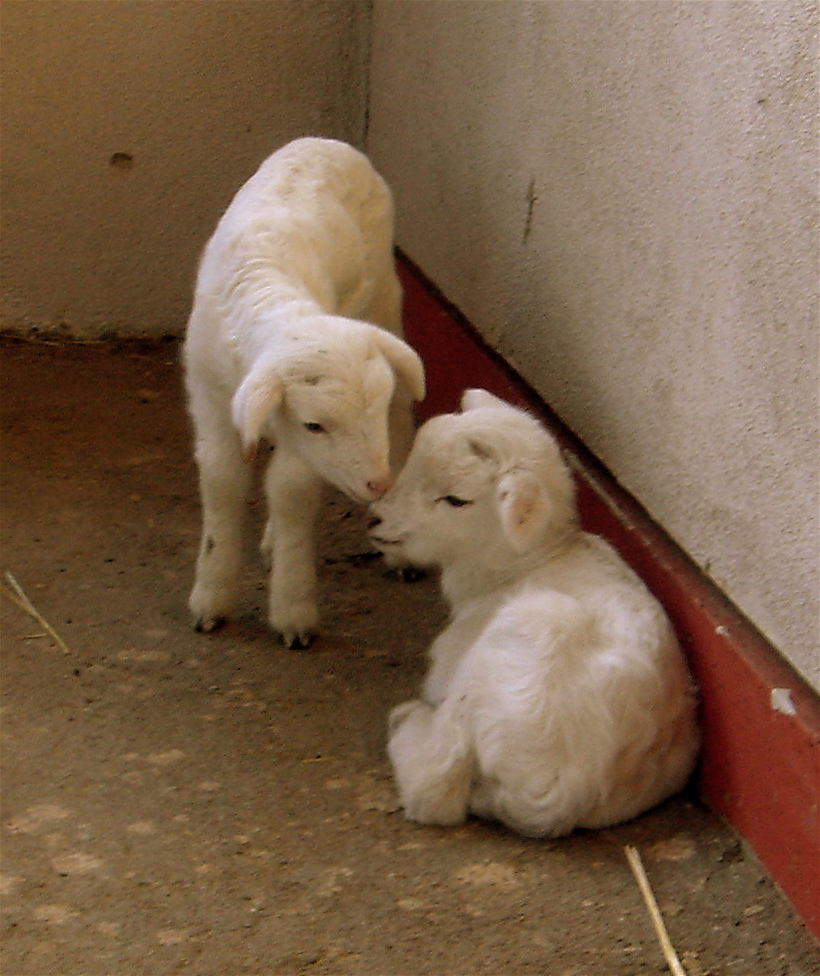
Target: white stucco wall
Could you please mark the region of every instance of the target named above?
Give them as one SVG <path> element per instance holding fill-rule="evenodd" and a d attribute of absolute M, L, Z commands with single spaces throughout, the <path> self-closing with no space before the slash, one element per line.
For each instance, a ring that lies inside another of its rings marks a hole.
<path fill-rule="evenodd" d="M 0 69 L 2 73 L 1 290 L 0 327 L 64 328 L 78 336 L 107 332 L 178 332 L 185 326 L 198 254 L 230 197 L 267 154 L 291 138 L 306 134 L 328 135 L 360 143 L 364 135 L 369 8 L 365 0 L 188 2 L 5 0 L 0 7 Z"/>
<path fill-rule="evenodd" d="M 540 393 L 747 615 L 816 686 L 820 677 L 818 615 L 817 3 L 802 2 L 395 2 L 376 0 L 373 21 L 369 149 L 396 192 L 400 245 Z"/>
<path fill-rule="evenodd" d="M 369 149 L 397 194 L 400 244 L 800 670 L 818 685 L 817 4 L 812 0 L 773 2 L 530 2 L 526 0 L 376 0 L 371 12 L 369 0 L 229 0 L 219 1 L 2 0 L 1 12 L 0 328 L 64 327 L 73 334 L 179 332 L 185 324 L 198 252 L 232 193 L 270 150 L 296 136 L 311 132 L 362 143 L 369 117 Z"/>

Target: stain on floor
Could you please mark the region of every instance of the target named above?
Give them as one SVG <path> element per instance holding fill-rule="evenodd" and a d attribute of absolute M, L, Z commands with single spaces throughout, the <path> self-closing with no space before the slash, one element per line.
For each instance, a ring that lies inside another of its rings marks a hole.
<path fill-rule="evenodd" d="M 288 651 L 275 641 L 264 622 L 264 575 L 255 544 L 263 520 L 258 501 L 251 518 L 241 606 L 237 618 L 210 636 L 194 633 L 185 607 L 198 540 L 198 500 L 175 343 L 54 344 L 2 339 L 2 574 L 10 573 L 68 650 L 10 598 L 2 597 L 2 972 L 7 976 L 229 976 L 259 974 L 632 976 L 667 971 L 653 928 L 623 851 L 627 843 L 638 847 L 673 941 L 689 976 L 808 976 L 820 967 L 819 950 L 744 844 L 692 794 L 676 798 L 628 825 L 554 841 L 532 841 L 477 820 L 455 829 L 424 828 L 405 821 L 398 808 L 384 749 L 387 710 L 415 693 L 423 674 L 425 648 L 445 619 L 434 580 L 402 583 L 369 556 L 360 509 L 329 492 L 319 539 L 325 634 L 309 652 Z"/>

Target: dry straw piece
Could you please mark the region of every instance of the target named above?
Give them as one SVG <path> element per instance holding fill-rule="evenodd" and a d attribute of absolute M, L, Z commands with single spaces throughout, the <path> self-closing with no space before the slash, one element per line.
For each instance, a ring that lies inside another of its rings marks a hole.
<path fill-rule="evenodd" d="M 50 637 L 65 654 L 71 654 L 70 650 L 64 641 L 47 620 L 39 613 L 14 577 L 8 570 L 5 575 L 11 590 L 4 590 L 5 595 L 36 620 L 47 632 Z"/>
<path fill-rule="evenodd" d="M 650 885 L 638 850 L 632 846 L 626 846 L 624 850 L 628 861 L 639 886 L 653 922 L 665 958 L 670 971 L 676 976 L 687 976 L 672 944 L 660 911 Z"/>

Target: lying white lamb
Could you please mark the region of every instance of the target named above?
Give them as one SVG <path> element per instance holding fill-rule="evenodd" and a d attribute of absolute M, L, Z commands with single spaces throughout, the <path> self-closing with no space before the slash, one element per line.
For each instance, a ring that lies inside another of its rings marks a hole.
<path fill-rule="evenodd" d="M 262 546 L 271 563 L 269 622 L 290 647 L 306 647 L 318 624 L 313 530 L 324 479 L 363 503 L 378 497 L 392 483 L 390 441 L 403 461 L 412 438 L 412 401 L 424 397 L 424 372 L 420 358 L 401 338 L 401 291 L 394 266 L 392 199 L 388 188 L 364 155 L 342 142 L 304 137 L 275 152 L 236 194 L 208 243 L 201 260 L 184 350 L 186 384 L 193 423 L 203 512 L 201 545 L 189 604 L 198 629 L 211 630 L 229 614 L 235 602 L 240 561 L 241 527 L 251 480 L 253 456 L 261 439 L 275 446 L 265 478 L 269 515 Z"/>
<path fill-rule="evenodd" d="M 406 817 L 423 823 L 449 825 L 463 821 L 468 812 L 499 821 L 528 836 L 559 836 L 580 827 L 601 827 L 629 819 L 682 789 L 691 774 L 699 747 L 694 688 L 670 624 L 652 594 L 604 540 L 579 530 L 573 480 L 554 440 L 534 418 L 479 389 L 465 393 L 461 413 L 436 417 L 422 426 L 407 462 L 394 487 L 372 506 L 371 534 L 382 549 L 421 565 L 441 567 L 443 592 L 452 606 L 452 621 L 433 644 L 422 698 L 395 707 L 390 718 L 389 751 Z"/>

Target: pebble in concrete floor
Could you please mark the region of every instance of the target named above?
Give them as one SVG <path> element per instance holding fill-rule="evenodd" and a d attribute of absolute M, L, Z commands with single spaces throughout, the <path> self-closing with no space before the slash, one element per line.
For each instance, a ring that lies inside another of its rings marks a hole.
<path fill-rule="evenodd" d="M 265 628 L 263 569 L 250 541 L 239 618 L 214 635 L 195 634 L 185 608 L 198 534 L 198 502 L 175 343 L 67 344 L 25 343 L 0 341 L 3 367 L 2 563 L 69 647 L 65 653 L 12 600 L 3 598 L 2 972 L 8 976 L 94 976 L 280 974 L 525 974 L 625 976 L 666 970 L 655 934 L 623 853 L 625 843 L 638 845 L 679 955 L 691 976 L 817 972 L 818 949 L 744 845 L 693 796 L 679 797 L 626 826 L 550 842 L 526 840 L 488 824 L 473 821 L 458 829 L 430 829 L 407 823 L 398 810 L 383 746 L 387 709 L 414 693 L 423 672 L 425 647 L 444 619 L 434 580 L 401 584 L 368 556 L 360 512 L 340 496 L 329 496 L 320 537 L 325 636 L 308 652 L 287 652 Z"/>

